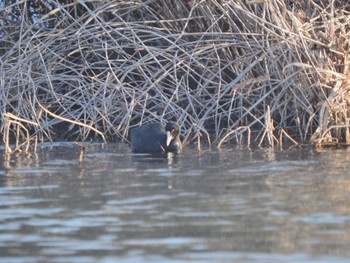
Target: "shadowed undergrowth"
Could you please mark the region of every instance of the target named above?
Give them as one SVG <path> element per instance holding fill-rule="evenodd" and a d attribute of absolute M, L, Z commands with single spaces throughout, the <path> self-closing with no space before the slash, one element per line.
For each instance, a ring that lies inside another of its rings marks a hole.
<path fill-rule="evenodd" d="M 280 142 L 280 137 L 316 143 L 341 142 L 350 143 L 349 124 L 349 16 L 350 6 L 342 1 L 306 1 L 302 4 L 290 0 L 248 1 L 210 1 L 136 0 L 132 1 L 77 1 L 73 4 L 47 1 L 47 5 L 39 6 L 35 16 L 25 11 L 32 10 L 23 2 L 3 7 L 1 12 L 0 51 L 1 58 L 0 109 L 4 140 L 7 144 L 11 135 L 15 136 L 18 146 L 22 140 L 28 142 L 31 137 L 54 140 L 65 138 L 85 140 L 94 133 L 109 138 L 127 139 L 130 127 L 155 120 L 163 121 L 176 119 L 182 128 L 181 132 L 186 143 L 191 141 L 212 143 L 219 146 L 233 140 L 272 145 Z M 14 15 L 14 5 L 18 14 Z"/>

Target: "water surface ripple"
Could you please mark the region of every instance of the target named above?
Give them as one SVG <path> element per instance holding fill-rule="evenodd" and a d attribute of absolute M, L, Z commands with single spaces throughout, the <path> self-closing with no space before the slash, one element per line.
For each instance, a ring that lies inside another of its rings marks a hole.
<path fill-rule="evenodd" d="M 310 149 L 295 150 L 251 149 L 229 147 L 221 151 L 207 150 L 200 152 L 188 146 L 180 155 L 156 156 L 133 154 L 126 144 L 93 144 L 88 146 L 83 162 L 79 164 L 79 149 L 70 143 L 41 145 L 38 153 L 30 156 L 20 154 L 5 158 L 3 151 L 0 175 L 0 262 L 146 262 L 318 262 L 349 262 L 350 255 L 350 149 L 328 149 L 321 151 Z"/>

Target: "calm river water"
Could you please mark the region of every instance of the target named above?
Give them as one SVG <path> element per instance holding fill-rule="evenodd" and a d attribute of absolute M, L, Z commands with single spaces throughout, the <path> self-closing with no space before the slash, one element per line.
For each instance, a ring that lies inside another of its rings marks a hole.
<path fill-rule="evenodd" d="M 227 146 L 222 151 L 206 150 L 199 152 L 194 148 L 188 147 L 179 155 L 160 156 L 134 155 L 126 144 L 89 144 L 83 162 L 79 164 L 79 148 L 71 143 L 42 144 L 35 156 L 19 155 L 6 159 L 2 149 L 0 177 L 0 262 L 65 262 L 69 263 L 86 262 L 282 262 L 350 262 L 350 149 L 326 149 L 320 152 L 314 149 L 290 150 L 257 149 L 253 150 Z"/>

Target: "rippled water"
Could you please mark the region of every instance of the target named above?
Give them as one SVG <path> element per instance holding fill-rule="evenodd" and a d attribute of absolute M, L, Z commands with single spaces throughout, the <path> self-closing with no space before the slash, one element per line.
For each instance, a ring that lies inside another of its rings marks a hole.
<path fill-rule="evenodd" d="M 350 262 L 350 149 L 328 149 L 321 151 L 310 149 L 297 150 L 247 149 L 234 147 L 220 151 L 214 150 L 199 151 L 189 147 L 177 156 L 156 156 L 132 154 L 128 146 L 121 144 L 89 144 L 82 163 L 79 163 L 79 148 L 69 143 L 43 144 L 37 154 L 32 156 L 18 155 L 5 158 L 2 151 L 2 166 L 0 172 L 0 262 L 143 262 L 147 261 L 160 262 Z"/>

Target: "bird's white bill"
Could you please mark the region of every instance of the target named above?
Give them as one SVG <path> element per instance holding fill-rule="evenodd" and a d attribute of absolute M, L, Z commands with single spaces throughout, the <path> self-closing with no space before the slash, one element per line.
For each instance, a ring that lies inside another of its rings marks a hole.
<path fill-rule="evenodd" d="M 172 140 L 173 140 L 173 136 L 171 132 L 169 131 L 167 131 L 167 135 L 166 146 L 169 146 Z"/>

